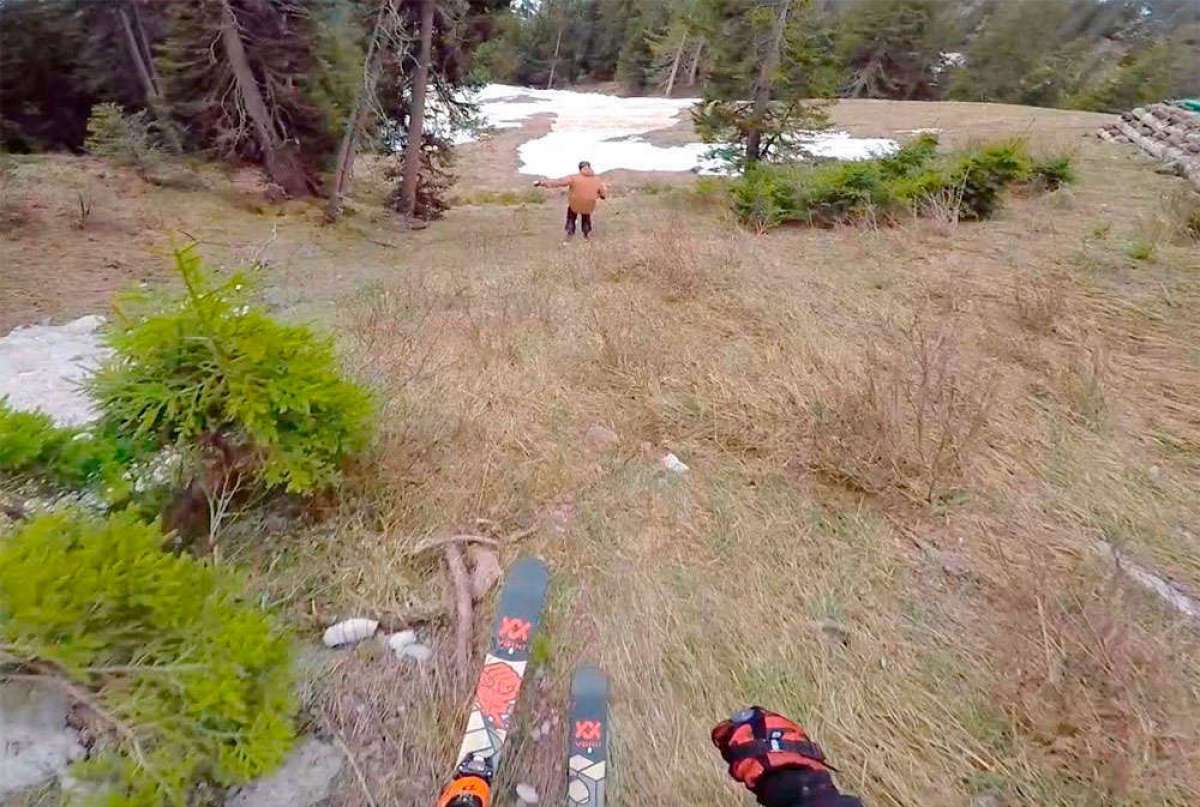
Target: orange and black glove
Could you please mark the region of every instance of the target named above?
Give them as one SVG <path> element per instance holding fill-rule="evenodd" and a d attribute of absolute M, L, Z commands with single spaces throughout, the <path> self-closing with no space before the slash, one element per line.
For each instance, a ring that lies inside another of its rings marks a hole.
<path fill-rule="evenodd" d="M 802 727 L 782 715 L 754 706 L 737 713 L 732 718 L 717 725 L 712 731 L 712 740 L 729 766 L 729 774 L 753 793 L 763 807 L 863 807 L 858 799 L 840 794 L 833 782 L 830 773 L 832 769 L 826 762 L 820 747 L 810 739 Z"/>

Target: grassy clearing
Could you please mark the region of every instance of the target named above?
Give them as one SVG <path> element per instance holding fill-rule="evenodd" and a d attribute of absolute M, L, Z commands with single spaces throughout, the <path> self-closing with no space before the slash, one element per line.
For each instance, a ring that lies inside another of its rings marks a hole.
<path fill-rule="evenodd" d="M 507 786 L 521 779 L 552 795 L 563 787 L 559 729 L 537 743 L 526 732 L 560 710 L 572 665 L 585 658 L 603 662 L 615 679 L 620 804 L 722 804 L 737 801 L 706 743 L 709 724 L 745 701 L 763 702 L 808 720 L 839 766 L 847 787 L 878 805 L 958 805 L 989 791 L 1030 804 L 1186 805 L 1199 799 L 1200 641 L 1173 613 L 1114 573 L 1092 549 L 1102 538 L 1194 591 L 1200 586 L 1194 489 L 1200 474 L 1197 335 L 1200 289 L 1192 252 L 1165 241 L 1154 264 L 1128 263 L 1118 235 L 1094 235 L 1108 191 L 1086 162 L 1078 196 L 1068 208 L 1050 197 L 1019 199 L 996 222 L 960 225 L 951 237 L 924 221 L 880 231 L 856 228 L 749 235 L 695 195 L 627 199 L 608 206 L 600 243 L 552 248 L 552 218 L 472 217 L 469 235 L 394 280 L 370 287 L 344 305 L 343 325 L 356 366 L 383 391 L 386 433 L 371 475 L 343 506 L 347 513 L 281 554 L 282 537 L 244 550 L 264 586 L 305 621 L 367 609 L 394 614 L 443 597 L 435 560 L 409 554 L 422 537 L 467 527 L 501 537 L 539 528 L 504 550 L 545 555 L 554 570 L 544 676 L 528 699 L 500 803 L 513 803 Z M 315 688 L 310 705 L 320 726 L 339 733 L 367 760 L 368 785 L 379 800 L 404 803 L 436 791 L 466 685 L 446 673 L 402 675 L 367 651 L 346 659 Z M 582 436 L 595 423 L 620 435 L 615 449 L 595 450 Z M 655 462 L 668 449 L 692 466 L 686 476 L 668 475 Z M 448 659 L 448 637 L 436 628 L 432 638 Z M 361 803 L 361 791 L 350 783 L 343 802 Z M 1113 182 L 1156 181 L 1130 172 Z"/>
<path fill-rule="evenodd" d="M 995 219 L 976 224 L 920 220 L 889 228 L 788 229 L 757 238 L 730 223 L 720 184 L 702 180 L 694 191 L 621 196 L 602 208 L 597 243 L 558 248 L 558 206 L 487 206 L 452 212 L 446 222 L 415 235 L 404 257 L 362 245 L 351 228 L 307 229 L 284 217 L 273 253 L 280 299 L 305 311 L 310 295 L 340 293 L 338 329 L 356 372 L 378 389 L 384 421 L 377 454 L 323 521 L 307 527 L 272 517 L 245 522 L 227 538 L 227 562 L 244 565 L 265 597 L 305 631 L 366 610 L 395 618 L 444 598 L 437 558 L 412 554 L 420 539 L 466 528 L 502 538 L 505 562 L 524 551 L 544 555 L 554 571 L 543 669 L 524 706 L 499 804 L 514 805 L 510 784 L 523 779 L 552 801 L 563 791 L 561 724 L 539 743 L 527 731 L 561 711 L 574 663 L 599 660 L 614 677 L 619 804 L 739 804 L 706 740 L 710 725 L 749 700 L 793 713 L 813 727 L 847 785 L 873 805 L 961 807 L 977 794 L 999 793 L 1009 804 L 1183 806 L 1200 802 L 1200 645 L 1195 630 L 1120 576 L 1093 549 L 1101 538 L 1192 591 L 1200 590 L 1200 501 L 1200 270 L 1193 244 L 1147 226 L 1169 194 L 1169 181 L 1093 143 L 1081 148 L 1074 190 L 1013 200 Z M 311 723 L 346 741 L 379 805 L 427 802 L 450 764 L 467 687 L 444 661 L 427 670 L 397 666 L 371 646 L 313 663 L 303 697 Z M 1155 242 L 1155 261 L 1133 261 L 1123 250 L 1139 234 Z M 616 431 L 617 445 L 600 451 L 583 438 L 596 423 Z M 366 804 L 361 785 L 348 773 L 337 803 Z M 453 656 L 445 625 L 428 628 L 440 661 Z M 673 476 L 656 464 L 669 449 L 693 469 Z M 296 244 L 337 254 L 318 267 Z M 387 239 L 366 213 L 352 226 Z"/>

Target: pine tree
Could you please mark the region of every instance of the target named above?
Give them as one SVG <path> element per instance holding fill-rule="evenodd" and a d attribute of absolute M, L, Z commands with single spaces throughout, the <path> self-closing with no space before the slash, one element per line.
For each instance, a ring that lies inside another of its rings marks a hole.
<path fill-rule="evenodd" d="M 847 13 L 843 23 L 840 48 L 849 76 L 844 95 L 851 97 L 926 99 L 934 97 L 938 71 L 941 65 L 941 53 L 952 39 L 944 0 L 866 0 Z"/>
<path fill-rule="evenodd" d="M 808 21 L 805 0 L 702 0 L 700 16 L 711 50 L 703 103 L 692 115 L 704 141 L 735 147 L 727 156 L 736 164 L 749 165 L 764 159 L 782 159 L 792 154 L 797 132 L 822 127 L 826 119 L 820 106 L 809 102 L 816 88 L 806 68 L 811 64 L 810 42 L 805 26 Z"/>
<path fill-rule="evenodd" d="M 320 173 L 335 149 L 336 139 L 321 111 L 304 95 L 305 80 L 316 70 L 310 17 L 298 0 L 200 0 L 168 6 L 168 33 L 161 48 L 160 66 L 170 97 L 180 99 L 174 106 L 187 126 L 194 146 L 212 148 L 226 156 L 238 155 L 262 162 L 272 180 L 290 195 L 305 195 L 320 188 Z M 220 32 L 219 47 L 213 47 L 213 32 Z"/>

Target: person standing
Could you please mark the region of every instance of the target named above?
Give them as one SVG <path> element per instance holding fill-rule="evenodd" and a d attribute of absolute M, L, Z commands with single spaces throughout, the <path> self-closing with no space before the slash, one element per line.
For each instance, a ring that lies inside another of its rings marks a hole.
<path fill-rule="evenodd" d="M 575 235 L 577 219 L 582 219 L 582 231 L 584 239 L 589 239 L 592 231 L 592 218 L 599 200 L 607 198 L 607 186 L 594 172 L 589 161 L 583 161 L 579 163 L 579 173 L 561 179 L 545 181 L 541 180 L 534 183 L 534 187 L 557 188 L 568 188 L 568 204 L 565 228 L 567 241 Z"/>

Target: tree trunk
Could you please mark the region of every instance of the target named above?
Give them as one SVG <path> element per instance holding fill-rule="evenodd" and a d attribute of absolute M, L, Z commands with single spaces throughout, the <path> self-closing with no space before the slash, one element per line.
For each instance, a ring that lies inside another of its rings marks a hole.
<path fill-rule="evenodd" d="M 234 75 L 240 99 L 250 119 L 270 178 L 292 196 L 302 196 L 308 194 L 309 188 L 304 171 L 297 158 L 281 141 L 274 127 L 274 123 L 252 70 L 240 35 L 238 22 L 229 0 L 219 0 L 222 8 L 221 37 L 226 56 Z"/>
<path fill-rule="evenodd" d="M 435 0 L 422 0 L 421 13 L 420 47 L 409 112 L 409 122 L 401 196 L 400 212 L 411 217 L 416 209 L 416 196 L 422 155 L 426 98 L 431 61 Z"/>
<path fill-rule="evenodd" d="M 135 32 L 126 8 L 118 7 L 117 13 L 122 25 L 128 54 L 134 65 L 145 94 L 146 102 L 158 121 L 160 130 L 172 153 L 179 154 L 182 150 L 182 145 L 166 104 L 160 92 L 156 77 L 152 72 L 152 64 L 147 62 L 147 57 Z"/>
<path fill-rule="evenodd" d="M 702 53 L 704 46 L 704 41 L 702 37 L 698 42 L 693 56 L 689 70 L 688 82 L 690 87 L 695 87 L 698 78 L 699 69 Z"/>
<path fill-rule="evenodd" d="M 557 65 L 559 60 L 560 50 L 564 26 L 560 26 L 557 35 L 556 42 L 546 89 L 552 89 L 556 73 Z"/>
<path fill-rule="evenodd" d="M 763 121 L 769 108 L 774 75 L 779 65 L 791 0 L 782 0 L 779 4 L 779 12 L 773 23 L 770 39 L 766 44 L 765 53 L 760 53 L 759 71 L 753 86 L 753 102 L 751 126 L 747 139 L 746 156 L 747 164 L 754 163 L 762 157 L 761 149 Z"/>
<path fill-rule="evenodd" d="M 326 213 L 331 220 L 340 215 L 342 197 L 350 191 L 357 141 L 366 122 L 368 110 L 377 85 L 382 65 L 381 55 L 383 51 L 380 41 L 387 33 L 388 27 L 396 12 L 395 7 L 397 0 L 381 0 L 375 24 L 364 61 L 362 83 L 347 121 L 339 149 L 335 176 Z"/>
<path fill-rule="evenodd" d="M 139 45 L 152 82 L 158 95 L 162 97 L 162 84 L 157 72 L 153 56 L 140 12 L 138 0 L 132 0 L 130 7 L 132 11 L 133 23 L 137 36 L 137 41 Z"/>
<path fill-rule="evenodd" d="M 667 97 L 671 97 L 674 89 L 682 57 L 688 38 L 685 33 L 681 38 L 677 47 L 668 79 L 665 93 Z"/>

